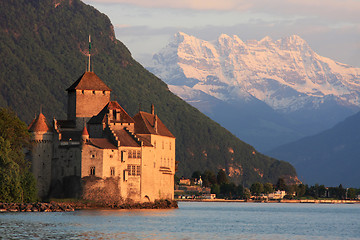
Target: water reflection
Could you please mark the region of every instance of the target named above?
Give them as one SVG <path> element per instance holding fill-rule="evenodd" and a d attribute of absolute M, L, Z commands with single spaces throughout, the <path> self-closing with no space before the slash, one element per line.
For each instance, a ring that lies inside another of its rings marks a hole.
<path fill-rule="evenodd" d="M 86 210 L 74 211 L 75 215 L 80 216 L 105 216 L 103 217 L 110 216 L 137 216 L 156 217 L 168 217 L 175 216 L 177 210 L 179 209 L 133 209 L 135 210 L 120 209 L 116 210 L 112 209 L 102 209 L 100 210 Z"/>
<path fill-rule="evenodd" d="M 86 210 L 62 213 L 0 213 L 0 239 L 136 239 L 265 239 L 357 239 L 360 234 L 360 205 L 340 205 L 282 204 L 218 203 L 179 203 L 179 209 L 167 210 Z"/>

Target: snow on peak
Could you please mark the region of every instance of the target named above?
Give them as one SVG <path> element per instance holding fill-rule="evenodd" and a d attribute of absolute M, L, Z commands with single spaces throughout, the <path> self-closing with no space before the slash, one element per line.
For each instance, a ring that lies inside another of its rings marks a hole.
<path fill-rule="evenodd" d="M 288 109 L 301 108 L 301 101 L 315 98 L 320 99 L 330 95 L 334 96 L 346 104 L 360 106 L 360 68 L 354 68 L 317 55 L 301 37 L 294 35 L 273 41 L 268 35 L 259 41 L 251 40 L 244 42 L 237 36 L 231 37 L 222 33 L 215 42 L 208 42 L 180 32 L 174 35 L 174 40 L 158 53 L 154 55 L 154 67 L 152 71 L 168 83 L 179 86 L 184 85 L 204 92 L 225 101 L 243 96 L 245 92 L 266 103 L 275 109 Z"/>

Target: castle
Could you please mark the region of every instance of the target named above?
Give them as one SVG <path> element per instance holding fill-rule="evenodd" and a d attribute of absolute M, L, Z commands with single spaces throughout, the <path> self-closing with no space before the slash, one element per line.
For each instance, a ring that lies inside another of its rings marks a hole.
<path fill-rule="evenodd" d="M 58 120 L 54 118 L 52 127 L 41 112 L 29 125 L 33 146 L 31 150 L 32 171 L 36 179 L 40 198 L 45 198 L 57 191 L 63 197 L 79 197 L 85 179 L 96 183 L 92 185 L 94 191 L 101 189 L 107 194 L 106 186 L 107 180 L 112 180 L 115 186 L 115 191 L 109 190 L 108 194 L 117 194 L 123 199 L 129 199 L 140 202 L 174 198 L 175 150 L 175 138 L 155 113 L 154 106 L 151 107 L 151 113 L 140 111 L 131 118 L 124 109 L 115 101 L 110 101 L 110 88 L 93 72 L 87 71 L 67 89 L 68 99 L 67 120 Z"/>

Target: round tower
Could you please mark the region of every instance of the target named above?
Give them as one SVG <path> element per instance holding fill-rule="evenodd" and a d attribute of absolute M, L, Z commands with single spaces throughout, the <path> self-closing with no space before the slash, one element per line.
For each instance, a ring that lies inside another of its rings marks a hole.
<path fill-rule="evenodd" d="M 51 176 L 51 164 L 53 144 L 53 134 L 52 129 L 49 125 L 44 115 L 41 112 L 31 123 L 28 128 L 31 135 L 31 158 L 32 164 L 31 169 L 33 174 L 37 181 L 38 196 L 41 198 L 47 197 L 50 188 Z"/>

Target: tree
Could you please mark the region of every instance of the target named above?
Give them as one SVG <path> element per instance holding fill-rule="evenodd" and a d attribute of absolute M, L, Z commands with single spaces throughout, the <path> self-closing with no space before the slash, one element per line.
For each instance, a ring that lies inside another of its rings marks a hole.
<path fill-rule="evenodd" d="M 273 184 L 269 183 L 265 183 L 264 186 L 264 192 L 263 190 L 264 194 L 268 194 L 274 192 L 274 189 Z"/>
<path fill-rule="evenodd" d="M 349 188 L 347 192 L 347 198 L 350 199 L 356 199 L 357 195 L 356 197 L 357 190 L 354 188 Z"/>
<path fill-rule="evenodd" d="M 307 187 L 307 185 L 301 184 L 299 184 L 296 189 L 296 193 L 298 197 L 301 197 L 305 195 Z"/>
<path fill-rule="evenodd" d="M 226 184 L 229 182 L 226 174 L 224 170 L 220 169 L 217 175 L 217 181 L 219 185 Z"/>
<path fill-rule="evenodd" d="M 243 199 L 247 200 L 250 199 L 251 195 L 251 193 L 249 189 L 247 188 L 245 188 L 243 194 Z"/>
<path fill-rule="evenodd" d="M 218 195 L 220 194 L 220 186 L 217 184 L 215 184 L 211 186 L 211 193 Z"/>
<path fill-rule="evenodd" d="M 25 160 L 23 149 L 29 146 L 29 142 L 30 136 L 27 130 L 26 124 L 19 119 L 12 111 L 4 108 L 0 108 L 0 202 L 31 202 L 36 200 L 37 196 L 36 183 L 34 178 L 30 171 L 30 163 Z"/>
<path fill-rule="evenodd" d="M 201 172 L 199 171 L 195 171 L 195 173 L 194 171 L 191 177 L 191 178 L 195 179 L 199 179 L 201 175 Z"/>
<path fill-rule="evenodd" d="M 217 183 L 217 178 L 214 172 L 209 170 L 207 170 L 203 173 L 202 177 L 203 181 L 203 186 L 206 187 L 210 187 Z"/>
<path fill-rule="evenodd" d="M 252 194 L 252 195 L 256 196 L 260 196 L 260 195 L 264 190 L 263 184 L 259 182 L 255 182 L 257 183 L 253 183 L 250 188 L 250 190 Z"/>
<path fill-rule="evenodd" d="M 3 139 L 3 137 L 0 137 L 0 202 L 23 202 L 23 194 L 21 186 L 21 180 L 19 170 L 19 165 L 13 161 L 12 156 L 12 152 L 10 142 L 11 141 Z"/>
<path fill-rule="evenodd" d="M 287 187 L 286 183 L 284 179 L 285 178 L 279 178 L 276 185 L 276 189 L 278 190 L 285 191 Z"/>

